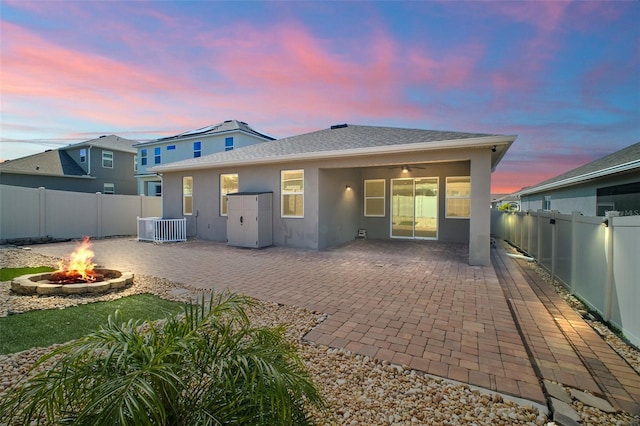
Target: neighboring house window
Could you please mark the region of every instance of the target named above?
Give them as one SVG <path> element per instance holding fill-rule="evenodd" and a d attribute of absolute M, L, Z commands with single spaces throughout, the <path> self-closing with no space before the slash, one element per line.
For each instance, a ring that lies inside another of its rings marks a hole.
<path fill-rule="evenodd" d="M 234 146 L 234 138 L 232 137 L 226 137 L 225 140 L 225 151 L 228 151 L 233 150 Z"/>
<path fill-rule="evenodd" d="M 147 164 L 147 149 L 142 149 L 141 152 L 141 166 L 146 166 Z"/>
<path fill-rule="evenodd" d="M 176 149 L 176 145 L 168 145 L 166 148 L 167 151 L 171 150 L 175 150 Z"/>
<path fill-rule="evenodd" d="M 133 166 L 134 164 L 134 172 L 137 172 L 138 170 L 138 168 L 137 155 L 134 155 Z"/>
<path fill-rule="evenodd" d="M 198 141 L 193 143 L 193 157 L 196 158 L 201 157 L 201 141 Z"/>
<path fill-rule="evenodd" d="M 103 194 L 114 194 L 115 192 L 115 185 L 112 183 L 104 183 L 103 188 Z"/>
<path fill-rule="evenodd" d="M 86 153 L 87 153 L 86 149 L 82 148 L 84 149 L 80 149 L 80 163 L 82 163 L 86 162 Z"/>
<path fill-rule="evenodd" d="M 154 150 L 154 164 L 160 164 L 161 162 L 161 147 L 155 147 Z"/>
<path fill-rule="evenodd" d="M 542 209 L 546 211 L 550 211 L 551 209 L 551 196 L 544 196 Z"/>
<path fill-rule="evenodd" d="M 300 218 L 304 217 L 304 170 L 283 170 L 281 173 L 281 216 L 284 217 Z"/>
<path fill-rule="evenodd" d="M 370 217 L 385 217 L 385 179 L 377 179 L 373 180 L 364 180 L 364 215 Z"/>
<path fill-rule="evenodd" d="M 470 213 L 471 189 L 469 176 L 464 176 L 460 177 L 446 177 L 446 218 L 470 218 Z"/>
<path fill-rule="evenodd" d="M 220 174 L 220 216 L 227 216 L 227 194 L 238 192 L 238 174 Z"/>
<path fill-rule="evenodd" d="M 102 151 L 102 167 L 107 168 L 113 168 L 113 152 L 109 151 Z"/>
<path fill-rule="evenodd" d="M 190 176 L 184 176 L 183 179 L 183 215 L 193 215 L 193 178 Z"/>

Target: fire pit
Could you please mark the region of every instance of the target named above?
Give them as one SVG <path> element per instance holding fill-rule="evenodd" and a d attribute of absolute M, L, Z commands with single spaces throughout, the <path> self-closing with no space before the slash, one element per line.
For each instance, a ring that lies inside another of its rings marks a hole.
<path fill-rule="evenodd" d="M 58 271 L 25 275 L 12 279 L 11 289 L 18 294 L 29 295 L 65 295 L 89 293 L 104 293 L 113 289 L 120 289 L 132 284 L 134 276 L 129 272 L 122 272 L 112 269 L 96 268 L 92 261 L 94 254 L 88 237 L 85 237 L 82 242 L 71 255 L 68 262 L 64 260 L 58 264 Z"/>

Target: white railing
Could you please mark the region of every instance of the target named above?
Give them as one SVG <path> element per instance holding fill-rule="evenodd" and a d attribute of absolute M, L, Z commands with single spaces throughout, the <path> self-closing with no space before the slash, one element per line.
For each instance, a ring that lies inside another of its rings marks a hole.
<path fill-rule="evenodd" d="M 158 217 L 147 217 L 145 218 L 137 217 L 138 225 L 138 235 L 137 237 L 138 241 L 169 242 L 182 242 L 187 240 L 186 223 L 186 219 L 165 219 Z"/>

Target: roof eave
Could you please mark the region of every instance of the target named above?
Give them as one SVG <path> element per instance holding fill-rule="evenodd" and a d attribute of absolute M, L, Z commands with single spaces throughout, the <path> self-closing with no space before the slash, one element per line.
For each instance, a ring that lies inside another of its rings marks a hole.
<path fill-rule="evenodd" d="M 495 145 L 503 145 L 507 146 L 496 161 L 492 160 L 492 171 L 517 136 L 513 135 L 492 135 L 481 137 L 430 142 L 425 142 L 396 145 L 388 145 L 373 147 L 326 151 L 317 151 L 313 152 L 260 158 L 245 160 L 223 161 L 212 163 L 197 163 L 186 165 L 174 165 L 170 163 L 162 166 L 157 166 L 147 169 L 151 172 L 160 173 L 166 172 L 209 169 L 216 167 L 231 167 L 299 161 L 318 160 L 336 157 L 352 157 L 366 155 L 386 154 L 417 151 L 430 151 L 450 149 L 493 147 Z"/>
<path fill-rule="evenodd" d="M 88 175 L 67 175 L 63 174 L 41 173 L 32 173 L 27 171 L 5 170 L 0 172 L 0 174 L 14 174 L 34 176 L 51 177 L 67 178 L 90 179 L 96 179 L 96 177 Z"/>
<path fill-rule="evenodd" d="M 575 185 L 595 179 L 608 176 L 619 173 L 627 172 L 636 169 L 640 169 L 640 160 L 636 160 L 631 162 L 621 164 L 596 171 L 565 179 L 547 184 L 534 187 L 519 191 L 514 194 L 519 196 L 536 194 L 544 191 L 553 190 Z"/>

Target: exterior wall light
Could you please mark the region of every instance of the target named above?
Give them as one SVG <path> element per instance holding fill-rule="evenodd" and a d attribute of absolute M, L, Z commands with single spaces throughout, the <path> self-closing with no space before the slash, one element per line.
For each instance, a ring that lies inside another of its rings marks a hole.
<path fill-rule="evenodd" d="M 345 186 L 346 190 L 351 190 L 351 186 L 349 185 L 347 185 Z"/>

